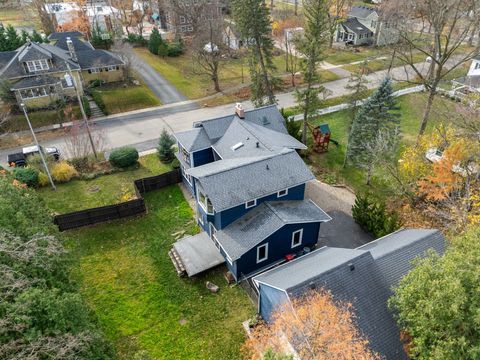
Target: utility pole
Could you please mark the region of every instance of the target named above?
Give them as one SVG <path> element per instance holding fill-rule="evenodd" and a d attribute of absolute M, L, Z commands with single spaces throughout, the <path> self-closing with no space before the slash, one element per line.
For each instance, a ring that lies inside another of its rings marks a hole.
<path fill-rule="evenodd" d="M 98 160 L 98 156 L 95 147 L 91 133 L 89 126 L 88 121 L 83 105 L 82 99 L 75 79 L 73 76 L 70 66 L 67 61 L 65 61 L 66 67 L 67 65 L 68 72 L 73 84 L 81 111 L 83 119 L 87 132 L 92 149 L 96 160 Z"/>
<path fill-rule="evenodd" d="M 50 182 L 53 189 L 54 190 L 56 190 L 56 187 L 54 183 L 47 165 L 44 157 L 43 152 L 39 144 L 36 136 L 30 121 L 26 108 L 24 103 L 21 103 L 20 105 L 23 111 L 28 124 L 37 147 L 46 172 Z"/>

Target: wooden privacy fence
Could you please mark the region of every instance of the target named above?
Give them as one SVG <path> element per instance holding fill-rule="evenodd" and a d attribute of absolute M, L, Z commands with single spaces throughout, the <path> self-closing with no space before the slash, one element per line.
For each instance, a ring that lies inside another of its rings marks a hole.
<path fill-rule="evenodd" d="M 82 210 L 55 216 L 54 223 L 58 226 L 60 231 L 86 226 L 108 221 L 146 213 L 146 208 L 144 199 L 142 195 L 145 193 L 178 183 L 182 181 L 180 169 L 176 169 L 169 172 L 155 176 L 139 179 L 134 181 L 134 186 L 137 197 L 138 198 L 117 204 Z"/>

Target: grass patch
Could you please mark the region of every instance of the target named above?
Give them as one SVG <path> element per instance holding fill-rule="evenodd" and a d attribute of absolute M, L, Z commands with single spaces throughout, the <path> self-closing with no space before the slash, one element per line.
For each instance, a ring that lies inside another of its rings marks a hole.
<path fill-rule="evenodd" d="M 170 166 L 162 164 L 155 153 L 147 156 L 140 157 L 139 162 L 139 166 L 137 169 L 127 170 L 109 175 L 102 176 L 92 180 L 74 180 L 65 184 L 57 184 L 57 191 L 53 191 L 49 188 L 43 188 L 38 190 L 40 197 L 44 199 L 48 207 L 58 213 L 64 213 L 113 204 L 132 198 L 135 194 L 133 181 L 140 178 L 157 175 L 170 170 Z"/>
<path fill-rule="evenodd" d="M 332 133 L 332 138 L 336 140 L 341 144 L 338 147 L 331 143 L 328 152 L 322 154 L 312 153 L 309 158 L 315 170 L 317 176 L 321 179 L 327 179 L 331 182 L 332 179 L 339 183 L 345 183 L 357 191 L 363 191 L 375 189 L 376 196 L 388 196 L 391 192 L 393 184 L 386 183 L 383 179 L 375 178 L 372 186 L 368 187 L 365 184 L 365 176 L 363 171 L 353 166 L 342 167 L 345 152 L 348 139 L 348 128 L 349 118 L 348 111 L 341 111 L 319 117 L 314 124 L 328 123 Z M 397 98 L 398 104 L 400 108 L 401 118 L 402 145 L 410 145 L 415 142 L 426 101 L 426 94 L 419 93 L 417 94 L 407 95 Z M 432 130 L 434 126 L 440 123 L 449 121 L 448 110 L 452 108 L 452 101 L 438 96 L 435 101 L 428 125 L 427 132 Z"/>
<path fill-rule="evenodd" d="M 138 55 L 189 99 L 198 99 L 215 93 L 213 83 L 208 76 L 199 73 L 195 70 L 196 66 L 192 60 L 191 55 L 186 53 L 178 57 L 168 57 L 162 58 L 152 54 L 145 48 L 136 48 L 135 51 Z M 222 62 L 220 66 L 220 88 L 224 90 L 242 85 L 242 67 L 243 69 L 243 83 L 248 84 L 250 80 L 247 60 L 235 59 L 229 59 Z M 285 60 L 284 55 L 279 55 L 274 57 L 273 61 L 277 68 L 278 74 L 284 74 L 285 66 Z"/>
<path fill-rule="evenodd" d="M 133 359 L 137 352 L 144 351 L 153 359 L 240 359 L 239 349 L 244 340 L 241 322 L 254 314 L 254 307 L 241 287 L 228 287 L 222 275 L 222 268 L 211 271 L 194 279 L 182 279 L 178 277 L 167 254 L 174 240 L 172 234 L 181 230 L 191 235 L 198 231 L 193 215 L 178 186 L 174 185 L 145 195 L 148 215 L 68 232 L 68 246 L 75 261 L 72 273 L 81 285 L 81 293 L 96 314 L 100 325 L 114 345 L 119 359 Z M 218 294 L 211 294 L 204 285 L 207 280 L 215 283 L 222 288 Z"/>
<path fill-rule="evenodd" d="M 9 23 L 13 26 L 30 26 L 37 27 L 38 23 L 37 15 L 32 10 L 23 8 L 2 8 L 0 11 L 0 22 L 6 27 Z"/>
<path fill-rule="evenodd" d="M 35 111 L 29 110 L 28 115 L 31 122 L 33 128 L 37 128 L 59 123 L 70 120 L 65 120 L 63 110 L 55 111 L 57 110 L 41 110 Z M 13 132 L 25 130 L 29 130 L 28 124 L 23 113 L 21 114 L 15 114 L 11 115 L 8 121 L 5 126 L 5 130 Z M 72 106 L 76 119 L 82 119 L 82 116 L 80 108 L 77 104 Z"/>
<path fill-rule="evenodd" d="M 160 102 L 150 89 L 144 84 L 136 86 L 134 85 L 126 87 L 116 84 L 111 84 L 92 89 L 92 93 L 96 93 L 103 101 L 105 105 L 105 109 L 108 114 L 113 114 L 151 107 L 160 105 Z"/>
<path fill-rule="evenodd" d="M 374 47 L 365 47 L 357 47 L 351 50 L 342 50 L 333 48 L 326 50 L 325 55 L 326 55 L 325 60 L 326 62 L 337 65 L 346 64 L 353 62 L 360 61 L 370 58 L 382 56 L 387 56 L 391 50 L 387 47 L 376 48 Z"/>

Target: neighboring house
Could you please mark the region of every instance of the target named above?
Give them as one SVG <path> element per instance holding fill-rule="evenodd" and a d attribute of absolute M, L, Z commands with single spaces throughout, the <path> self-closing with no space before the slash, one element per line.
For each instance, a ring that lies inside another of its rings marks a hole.
<path fill-rule="evenodd" d="M 194 129 L 175 134 L 178 142 L 178 154 L 184 183 L 196 199 L 197 221 L 207 235 L 202 234 L 186 240 L 191 242 L 208 240 L 204 247 L 211 247 L 227 261 L 227 267 L 235 279 L 239 281 L 285 260 L 286 255 L 300 255 L 315 247 L 322 222 L 330 221 L 330 217 L 313 202 L 305 199 L 305 184 L 315 178 L 297 153 L 296 149 L 305 149 L 304 145 L 289 135 L 285 127 L 283 118 L 275 105 L 244 112 L 237 103 L 236 113 L 228 116 L 194 123 Z M 181 254 L 183 249 L 175 245 L 176 257 L 181 259 L 189 276 L 193 275 L 189 269 L 190 255 Z"/>
<path fill-rule="evenodd" d="M 235 24 L 231 21 L 225 21 L 225 26 L 223 36 L 223 41 L 226 46 L 233 50 L 238 50 L 244 46 L 245 46 L 245 42 L 242 37 Z"/>
<path fill-rule="evenodd" d="M 81 34 L 77 32 L 67 32 L 65 33 L 54 33 L 49 36 L 50 44 L 29 42 L 14 51 L 0 52 L 0 78 L 5 78 L 12 84 L 11 89 L 14 93 L 18 103 L 23 103 L 31 108 L 45 107 L 58 100 L 77 96 L 68 70 L 68 66 L 81 93 L 83 93 L 83 86 L 95 80 L 101 80 L 105 82 L 115 82 L 123 79 L 123 61 L 111 52 L 94 49 L 90 43 L 80 40 Z"/>
<path fill-rule="evenodd" d="M 421 229 L 403 229 L 355 249 L 323 247 L 299 258 L 279 266 L 254 277 L 253 281 L 259 292 L 258 311 L 267 322 L 271 320 L 272 311 L 292 298 L 300 297 L 308 291 L 323 288 L 331 292 L 335 300 L 344 301 L 352 304 L 357 325 L 360 331 L 369 340 L 369 347 L 387 359 L 408 359 L 400 339 L 400 332 L 387 305 L 388 298 L 392 295 L 392 289 L 412 267 L 412 260 L 418 257 L 422 257 L 431 249 L 439 254 L 443 254 L 447 243 L 439 230 Z"/>
<path fill-rule="evenodd" d="M 57 3 L 49 3 L 45 4 L 46 11 L 51 17 L 55 27 L 63 25 L 70 22 L 78 16 L 79 12 L 84 11 L 89 21 L 91 29 L 103 32 L 113 32 L 116 27 L 117 20 L 120 16 L 119 10 L 105 3 L 99 2 L 90 2 L 86 4 L 85 9 L 82 9 L 77 3 L 63 2 Z"/>
<path fill-rule="evenodd" d="M 455 95 L 458 92 L 463 93 L 476 92 L 476 93 L 480 92 L 480 55 L 473 58 L 467 75 L 456 79 L 452 80 L 452 87 Z"/>
<path fill-rule="evenodd" d="M 349 45 L 368 45 L 372 44 L 377 46 L 381 46 L 396 43 L 399 38 L 398 32 L 395 26 L 395 21 L 392 19 L 387 20 L 383 19 L 378 9 L 374 7 L 362 6 L 353 6 L 347 16 L 347 19 L 339 24 L 335 36 L 335 41 L 345 43 Z"/>

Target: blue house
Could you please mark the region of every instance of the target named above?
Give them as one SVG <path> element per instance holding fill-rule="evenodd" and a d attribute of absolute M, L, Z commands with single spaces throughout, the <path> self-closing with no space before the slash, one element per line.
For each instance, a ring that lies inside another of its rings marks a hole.
<path fill-rule="evenodd" d="M 234 278 L 238 281 L 285 260 L 286 255 L 297 256 L 307 252 L 316 245 L 321 223 L 331 220 L 329 216 L 310 200 L 305 200 L 305 184 L 315 178 L 296 151 L 307 147 L 287 133 L 283 117 L 274 105 L 245 112 L 238 103 L 232 115 L 195 123 L 193 129 L 175 134 L 179 149 L 177 156 L 180 162 L 184 185 L 191 191 L 196 201 L 196 220 L 210 240 L 204 244 L 205 254 L 187 250 L 199 246 L 193 242 L 205 241 L 205 234 L 180 240 L 172 249 L 171 256 L 180 273 L 185 272 L 191 277 L 201 269 L 211 267 L 223 259 Z M 199 266 L 198 262 L 207 260 L 204 266 Z"/>
<path fill-rule="evenodd" d="M 369 347 L 387 359 L 408 359 L 400 340 L 400 332 L 387 305 L 387 300 L 392 294 L 391 290 L 410 269 L 415 258 L 424 256 L 430 248 L 440 254 L 444 252 L 446 245 L 444 237 L 438 230 L 424 229 L 404 229 L 354 249 L 323 247 L 304 256 L 269 270 L 253 278 L 253 282 L 259 291 L 258 311 L 267 322 L 271 320 L 272 312 L 279 306 L 293 298 L 302 296 L 306 291 L 323 288 L 331 291 L 334 299 L 351 303 L 356 316 L 357 326 L 369 342 Z"/>

